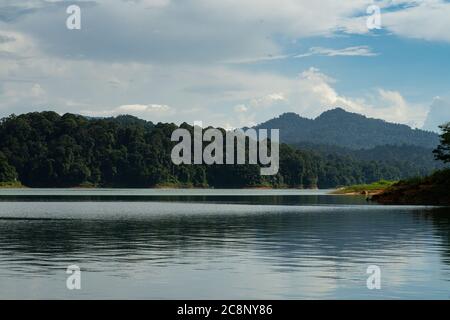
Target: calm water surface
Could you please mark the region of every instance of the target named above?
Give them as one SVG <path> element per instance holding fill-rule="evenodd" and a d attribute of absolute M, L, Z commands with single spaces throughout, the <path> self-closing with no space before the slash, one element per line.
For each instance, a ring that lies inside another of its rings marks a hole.
<path fill-rule="evenodd" d="M 107 298 L 235 299 L 366 298 L 372 299 L 391 298 L 450 299 L 450 209 L 413 206 L 381 206 L 367 203 L 363 197 L 332 196 L 323 191 L 275 190 L 73 190 L 30 189 L 26 190 L 0 190 L 0 299 L 60 298 L 64 299 Z M 82 290 L 66 290 L 66 267 L 73 264 L 80 265 L 82 272 Z M 366 268 L 373 263 L 381 268 L 381 290 L 368 290 Z"/>

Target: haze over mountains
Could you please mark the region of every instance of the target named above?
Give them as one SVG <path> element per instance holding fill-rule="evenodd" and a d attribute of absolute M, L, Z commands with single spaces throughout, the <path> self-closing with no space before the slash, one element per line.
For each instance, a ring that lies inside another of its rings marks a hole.
<path fill-rule="evenodd" d="M 348 112 L 341 108 L 336 108 L 323 113 L 315 119 L 310 119 L 302 117 L 294 113 L 285 113 L 276 118 L 267 121 L 254 127 L 257 129 L 280 129 L 280 138 L 281 142 L 291 144 L 308 143 L 337 146 L 352 149 L 370 149 L 378 146 L 391 145 L 399 146 L 406 145 L 416 146 L 429 149 L 435 148 L 439 143 L 439 137 L 437 133 L 417 129 L 413 129 L 406 125 L 390 123 L 383 120 L 368 118 L 359 114 Z"/>
<path fill-rule="evenodd" d="M 450 103 L 440 98 L 435 98 L 431 106 L 426 120 L 422 129 L 437 132 L 439 131 L 439 126 L 446 122 L 450 121 Z"/>

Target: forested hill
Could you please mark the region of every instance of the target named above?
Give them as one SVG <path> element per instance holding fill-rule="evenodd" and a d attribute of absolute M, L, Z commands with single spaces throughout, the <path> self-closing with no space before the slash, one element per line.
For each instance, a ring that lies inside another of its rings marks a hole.
<path fill-rule="evenodd" d="M 439 143 L 439 136 L 435 133 L 411 128 L 405 125 L 390 123 L 382 120 L 369 118 L 359 114 L 348 112 L 340 108 L 336 108 L 325 112 L 315 119 L 309 119 L 301 117 L 294 113 L 287 113 L 256 126 L 255 128 L 280 129 L 280 138 L 282 142 L 291 144 L 302 142 L 307 142 L 340 146 L 353 149 L 366 149 L 384 145 L 410 145 L 419 146 L 427 148 L 435 148 Z M 449 119 L 443 119 L 443 123 L 449 120 Z"/>
<path fill-rule="evenodd" d="M 389 145 L 379 146 L 369 149 L 352 149 L 338 146 L 317 144 L 308 142 L 300 142 L 292 145 L 294 147 L 301 150 L 313 152 L 325 157 L 336 155 L 340 157 L 345 157 L 361 161 L 375 161 L 379 163 L 390 164 L 394 164 L 402 168 L 403 172 L 408 175 L 424 176 L 429 174 L 433 171 L 444 167 L 443 163 L 435 160 L 432 148 L 426 148 L 418 146 L 406 145 Z"/>
<path fill-rule="evenodd" d="M 17 116 L 13 115 L 0 121 L 0 186 L 19 182 L 28 187 L 73 187 L 82 185 L 87 186 L 112 187 L 147 187 L 164 186 L 241 188 L 265 186 L 270 187 L 330 188 L 338 186 L 373 182 L 382 179 L 396 180 L 424 173 L 420 167 L 394 158 L 387 161 L 366 160 L 347 154 L 325 154 L 304 148 L 298 149 L 284 144 L 280 145 L 280 170 L 276 176 L 261 176 L 259 165 L 174 165 L 171 160 L 171 150 L 176 143 L 169 140 L 176 125 L 160 123 L 156 124 L 130 116 L 99 119 L 70 114 L 61 116 L 54 112 L 36 112 Z M 192 127 L 183 123 L 181 127 L 193 131 Z"/>

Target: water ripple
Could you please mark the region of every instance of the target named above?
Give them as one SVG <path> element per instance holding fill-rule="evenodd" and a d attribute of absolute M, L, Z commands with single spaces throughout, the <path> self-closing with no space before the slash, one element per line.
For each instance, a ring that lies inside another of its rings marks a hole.
<path fill-rule="evenodd" d="M 118 202 L 99 203 L 93 202 L 67 203 L 1 202 L 0 209 L 0 298 L 7 298 L 36 296 L 50 298 L 73 298 L 73 293 L 65 289 L 66 269 L 69 264 L 77 264 L 82 268 L 85 287 L 82 297 L 93 298 L 117 297 L 136 298 L 421 298 L 449 298 L 450 266 L 450 210 L 443 208 L 344 205 L 259 205 L 214 203 Z M 366 289 L 366 267 L 372 264 L 380 265 L 382 271 L 383 287 L 379 293 Z"/>

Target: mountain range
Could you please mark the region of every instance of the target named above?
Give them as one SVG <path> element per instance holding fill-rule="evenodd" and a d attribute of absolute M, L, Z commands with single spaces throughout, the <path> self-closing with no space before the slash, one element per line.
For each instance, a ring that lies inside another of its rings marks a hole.
<path fill-rule="evenodd" d="M 341 108 L 336 108 L 323 113 L 315 119 L 311 119 L 303 117 L 295 113 L 285 113 L 276 118 L 267 121 L 256 126 L 255 129 L 279 129 L 281 142 L 289 144 L 308 143 L 337 146 L 355 150 L 360 149 L 370 149 L 378 146 L 391 145 L 399 146 L 404 145 L 416 146 L 428 149 L 435 148 L 439 143 L 439 137 L 437 133 L 418 129 L 413 129 L 407 125 L 391 123 L 378 119 L 369 118 L 359 114 L 348 112 Z"/>

